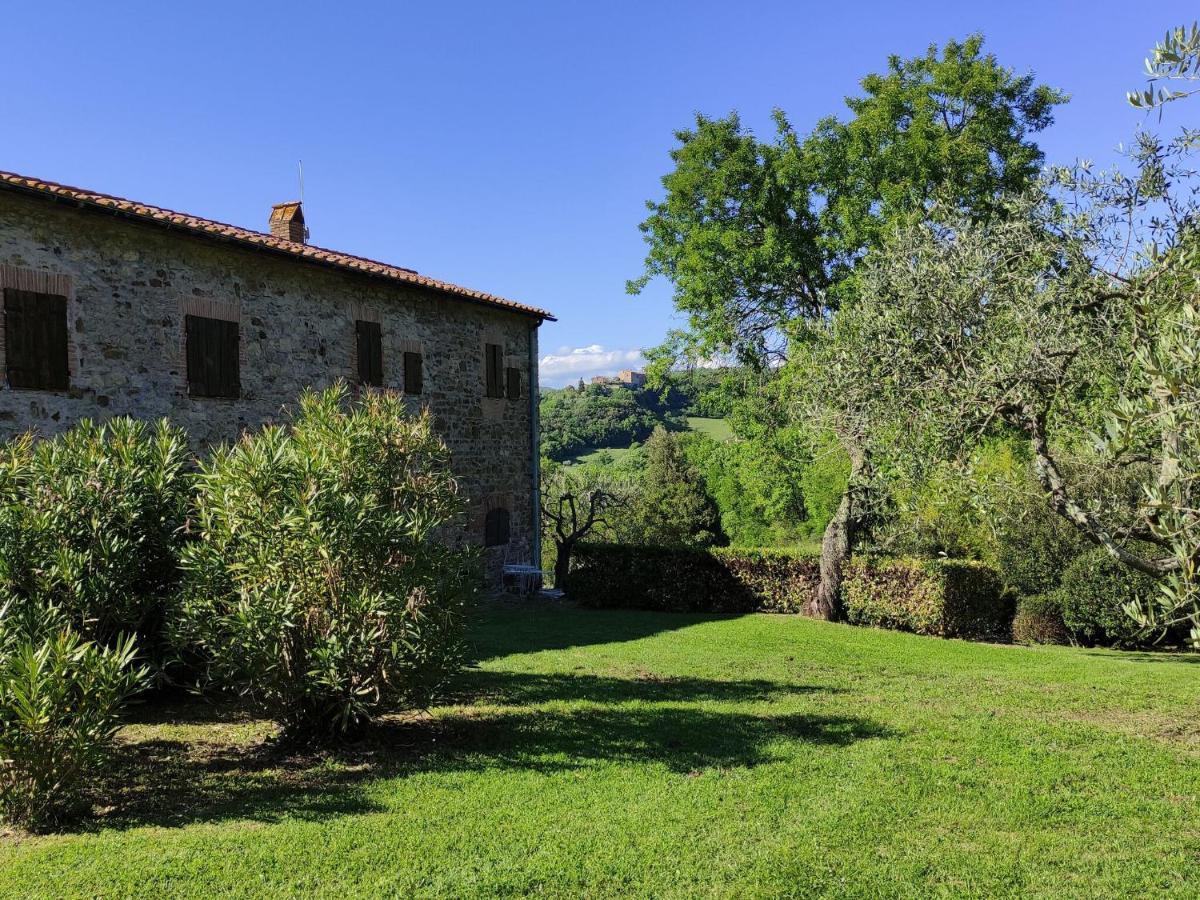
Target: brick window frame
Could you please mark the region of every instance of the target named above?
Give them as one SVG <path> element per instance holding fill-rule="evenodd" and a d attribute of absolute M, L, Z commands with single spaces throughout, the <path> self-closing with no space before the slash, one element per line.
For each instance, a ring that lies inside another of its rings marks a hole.
<path fill-rule="evenodd" d="M 202 401 L 246 399 L 246 375 L 248 371 L 246 354 L 248 342 L 246 331 L 242 322 L 242 312 L 240 303 L 201 297 L 186 297 L 180 301 L 180 318 L 178 327 L 179 347 L 178 363 L 179 369 L 180 389 L 183 396 Z M 236 324 L 238 328 L 237 356 L 238 388 L 236 396 L 202 395 L 192 393 L 188 378 L 188 317 L 219 320 Z"/>
<path fill-rule="evenodd" d="M 8 264 L 0 264 L 0 382 L 5 388 L 9 388 L 7 373 L 8 365 L 3 309 L 3 292 L 8 289 L 65 298 L 66 338 L 66 357 L 68 386 L 76 383 L 78 376 L 78 349 L 74 339 L 72 325 L 79 313 L 75 295 L 75 279 L 68 274 L 15 266 Z M 22 390 L 43 390 L 38 388 L 22 388 Z"/>

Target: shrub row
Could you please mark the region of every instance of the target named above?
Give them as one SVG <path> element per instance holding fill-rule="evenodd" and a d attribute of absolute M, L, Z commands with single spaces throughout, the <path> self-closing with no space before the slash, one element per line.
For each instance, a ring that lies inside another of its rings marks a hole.
<path fill-rule="evenodd" d="M 150 669 L 187 677 L 199 687 L 244 695 L 281 724 L 286 738 L 343 736 L 385 709 L 424 704 L 460 662 L 464 607 L 480 582 L 476 555 L 448 548 L 437 536 L 462 511 L 446 450 L 427 415 L 411 416 L 399 396 L 371 392 L 352 404 L 344 385 L 302 398 L 291 425 L 266 427 L 200 459 L 190 458 L 181 432 L 164 423 L 154 428 L 123 419 L 100 426 L 86 423 L 52 440 L 18 439 L 0 449 L 0 800 L 9 818 L 31 825 L 46 824 L 78 805 L 78 790 L 109 745 L 124 697 L 144 687 Z"/>
<path fill-rule="evenodd" d="M 851 623 L 902 630 L 926 635 L 975 639 L 1008 639 L 1013 615 L 1013 603 L 1004 591 L 998 573 L 987 565 L 975 561 L 938 558 L 930 560 L 908 559 L 852 562 L 844 576 L 842 598 L 847 618 Z"/>
<path fill-rule="evenodd" d="M 799 612 L 818 582 L 818 565 L 814 557 L 776 550 L 699 549 L 592 543 L 578 546 L 574 552 L 566 592 L 586 606 L 605 608 L 737 613 L 754 611 Z"/>
<path fill-rule="evenodd" d="M 799 612 L 820 584 L 818 559 L 810 555 L 781 550 L 753 550 L 726 548 L 706 551 L 689 549 L 589 543 L 576 549 L 566 591 L 584 606 L 706 612 Z M 995 571 L 982 564 L 968 561 L 939 560 L 927 561 L 901 560 L 852 564 L 846 574 L 842 595 L 850 622 L 949 637 L 1006 638 L 1013 612 Z"/>

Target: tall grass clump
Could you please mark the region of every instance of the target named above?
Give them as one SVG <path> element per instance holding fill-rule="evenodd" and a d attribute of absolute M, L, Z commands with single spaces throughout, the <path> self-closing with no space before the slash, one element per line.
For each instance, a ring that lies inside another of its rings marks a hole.
<path fill-rule="evenodd" d="M 383 710 L 423 705 L 460 663 L 464 607 L 480 580 L 475 558 L 435 538 L 460 515 L 460 500 L 445 444 L 435 435 L 429 413 L 410 414 L 400 396 L 372 391 L 353 404 L 341 385 L 320 393 L 306 393 L 290 426 L 269 426 L 211 454 L 199 469 L 192 527 L 199 538 L 184 549 L 185 581 L 175 619 L 176 639 L 201 651 L 208 685 L 237 692 L 258 703 L 283 726 L 286 739 L 344 738 Z"/>

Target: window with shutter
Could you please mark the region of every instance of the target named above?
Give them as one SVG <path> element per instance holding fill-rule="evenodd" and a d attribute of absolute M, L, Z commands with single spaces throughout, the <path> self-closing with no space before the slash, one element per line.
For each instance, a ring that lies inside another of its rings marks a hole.
<path fill-rule="evenodd" d="M 423 362 L 421 353 L 411 352 L 404 352 L 404 393 L 412 395 L 421 394 L 423 386 L 422 379 L 423 375 L 422 366 Z"/>
<path fill-rule="evenodd" d="M 381 325 L 377 322 L 356 321 L 358 368 L 359 379 L 362 384 L 374 386 L 383 385 Z"/>
<path fill-rule="evenodd" d="M 510 542 L 510 514 L 508 510 L 503 508 L 496 508 L 487 512 L 485 519 L 485 546 L 490 547 L 505 545 Z"/>
<path fill-rule="evenodd" d="M 503 349 L 501 345 L 495 344 L 486 344 L 485 349 L 486 377 L 486 396 L 490 398 L 503 398 L 504 394 L 503 373 Z"/>
<path fill-rule="evenodd" d="M 506 368 L 506 395 L 509 400 L 519 400 L 521 397 L 521 384 L 520 369 L 513 367 Z"/>
<path fill-rule="evenodd" d="M 187 376 L 189 395 L 196 397 L 236 398 L 240 396 L 240 363 L 239 358 L 240 328 L 237 322 L 192 315 L 187 315 L 185 319 Z"/>
<path fill-rule="evenodd" d="M 9 388 L 66 391 L 69 387 L 67 311 L 67 297 L 6 288 L 3 293 L 4 308 L 6 377 Z"/>

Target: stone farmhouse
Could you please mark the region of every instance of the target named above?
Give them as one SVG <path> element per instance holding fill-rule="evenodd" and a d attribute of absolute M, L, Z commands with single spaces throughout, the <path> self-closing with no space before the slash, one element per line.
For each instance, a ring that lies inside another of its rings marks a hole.
<path fill-rule="evenodd" d="M 415 271 L 309 245 L 301 203 L 282 203 L 271 210 L 267 234 L 132 201 L 0 171 L 0 372 L 0 440 L 31 429 L 48 436 L 82 419 L 125 415 L 146 419 L 169 418 L 186 429 L 195 447 L 235 438 L 244 430 L 275 419 L 306 387 L 325 387 L 337 380 L 393 389 L 432 411 L 470 506 L 461 539 L 484 546 L 492 577 L 504 562 L 536 562 L 539 558 L 537 373 L 539 325 L 554 318 L 543 310 L 421 275 Z"/>

